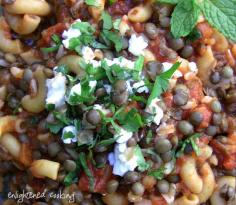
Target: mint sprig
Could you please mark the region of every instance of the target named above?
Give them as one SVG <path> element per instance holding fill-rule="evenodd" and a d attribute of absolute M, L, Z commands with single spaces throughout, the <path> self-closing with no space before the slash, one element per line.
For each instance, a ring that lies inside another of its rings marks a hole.
<path fill-rule="evenodd" d="M 201 13 L 202 13 L 207 21 L 216 29 L 227 37 L 236 42 L 236 1 L 234 0 L 160 0 L 156 2 L 162 3 L 177 4 L 172 14 L 171 23 L 171 31 L 172 35 L 176 38 L 184 37 L 190 34 L 192 30 L 196 25 L 199 17 Z"/>

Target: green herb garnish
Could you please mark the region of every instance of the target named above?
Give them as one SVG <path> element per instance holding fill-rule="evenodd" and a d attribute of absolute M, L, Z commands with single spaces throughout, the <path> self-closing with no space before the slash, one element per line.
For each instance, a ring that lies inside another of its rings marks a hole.
<path fill-rule="evenodd" d="M 81 166 L 83 169 L 89 180 L 89 185 L 90 191 L 93 191 L 94 189 L 94 183 L 95 183 L 93 174 L 92 173 L 88 167 L 85 153 L 83 152 L 82 151 L 79 155 L 79 159 Z"/>
<path fill-rule="evenodd" d="M 107 29 L 108 30 L 112 29 L 113 25 L 112 18 L 109 14 L 108 12 L 104 11 L 102 13 L 103 27 L 103 29 Z"/>
<path fill-rule="evenodd" d="M 149 176 L 153 176 L 154 178 L 158 180 L 162 180 L 164 177 L 165 167 L 161 167 L 158 169 L 149 171 L 148 174 Z"/>
<path fill-rule="evenodd" d="M 51 38 L 55 44 L 54 46 L 46 48 L 41 48 L 40 50 L 45 53 L 48 53 L 53 52 L 58 50 L 62 43 L 62 42 L 59 36 L 55 34 L 54 33 L 51 37 Z"/>
<path fill-rule="evenodd" d="M 85 2 L 87 5 L 92 6 L 98 7 L 101 5 L 96 1 L 98 0 L 85 0 Z"/>
<path fill-rule="evenodd" d="M 135 148 L 135 155 L 137 158 L 138 170 L 142 172 L 143 172 L 149 169 L 150 165 L 146 162 L 144 156 L 143 156 L 141 148 L 137 145 Z"/>
<path fill-rule="evenodd" d="M 147 105 L 150 105 L 152 100 L 158 97 L 164 92 L 168 89 L 169 84 L 169 80 L 170 80 L 174 73 L 179 67 L 181 63 L 177 62 L 171 68 L 165 72 L 161 73 L 156 79 L 150 95 L 147 102 Z"/>

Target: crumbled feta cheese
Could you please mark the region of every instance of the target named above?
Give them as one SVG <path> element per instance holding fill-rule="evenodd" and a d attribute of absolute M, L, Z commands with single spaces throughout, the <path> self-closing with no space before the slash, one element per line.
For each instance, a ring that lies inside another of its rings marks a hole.
<path fill-rule="evenodd" d="M 110 163 L 113 167 L 113 174 L 116 175 L 120 176 L 124 176 L 125 173 L 129 171 L 134 171 L 135 169 L 138 165 L 137 158 L 135 154 L 135 147 L 127 147 L 126 143 L 118 143 L 115 145 L 114 152 L 109 154 L 108 157 L 108 159 Z"/>
<path fill-rule="evenodd" d="M 82 56 L 86 63 L 88 63 L 95 58 L 95 55 L 93 51 L 90 47 L 86 46 L 83 46 L 81 50 Z"/>
<path fill-rule="evenodd" d="M 120 128 L 119 132 L 115 134 L 114 138 L 117 138 L 116 142 L 118 143 L 122 143 L 126 142 L 132 137 L 133 133 L 128 131 L 121 127 Z"/>
<path fill-rule="evenodd" d="M 46 104 L 54 104 L 56 108 L 60 107 L 65 104 L 65 100 L 66 86 L 66 77 L 61 74 L 63 73 L 57 73 L 55 77 L 51 79 L 47 79 L 46 82 L 47 91 Z"/>
<path fill-rule="evenodd" d="M 150 105 L 148 105 L 150 106 L 146 108 L 146 111 L 155 115 L 153 121 L 156 125 L 159 125 L 164 115 L 163 110 L 158 106 L 157 102 L 161 100 L 157 98 L 156 98 L 152 100 Z"/>
<path fill-rule="evenodd" d="M 132 34 L 130 39 L 129 42 L 129 46 L 128 51 L 133 54 L 133 55 L 138 56 L 142 54 L 143 54 L 143 50 L 148 47 L 148 41 L 142 36 L 136 36 L 136 34 Z"/>
<path fill-rule="evenodd" d="M 134 67 L 135 62 L 134 62 L 123 57 L 118 57 L 120 58 L 115 58 L 111 60 L 109 59 L 104 58 L 106 59 L 104 59 L 106 62 L 108 66 L 117 65 L 122 66 L 120 67 L 125 67 L 129 69 L 133 69 Z"/>
<path fill-rule="evenodd" d="M 89 64 L 90 63 L 94 68 L 97 68 L 101 66 L 101 61 L 94 60 L 90 60 Z"/>
<path fill-rule="evenodd" d="M 190 62 L 189 65 L 190 72 L 191 71 L 194 73 L 198 73 L 198 69 L 196 63 L 194 62 Z"/>
<path fill-rule="evenodd" d="M 81 84 L 79 83 L 75 85 L 71 88 L 70 93 L 70 95 L 74 95 L 75 94 L 80 95 L 81 93 Z"/>
<path fill-rule="evenodd" d="M 127 89 L 130 94 L 133 94 L 133 89 L 131 85 L 133 82 L 133 80 L 132 79 L 128 79 L 126 82 Z"/>
<path fill-rule="evenodd" d="M 142 80 L 136 83 L 134 83 L 132 87 L 134 88 L 132 89 L 136 89 L 138 93 L 142 93 L 143 92 L 148 93 L 149 91 L 148 87 L 146 86 L 144 81 Z"/>
<path fill-rule="evenodd" d="M 163 64 L 162 62 L 163 68 L 163 72 L 164 72 L 170 69 L 173 65 L 173 64 L 168 62 L 164 62 Z M 173 73 L 173 77 L 178 78 L 183 76 L 184 75 L 180 72 L 182 71 L 176 70 L 174 74 Z"/>
<path fill-rule="evenodd" d="M 105 89 L 107 94 L 110 94 L 112 90 L 112 86 L 107 84 L 104 84 L 103 86 Z"/>
<path fill-rule="evenodd" d="M 97 84 L 97 81 L 95 80 L 91 80 L 93 81 L 89 81 L 89 85 L 92 91 L 96 86 Z"/>
<path fill-rule="evenodd" d="M 62 140 L 65 144 L 69 144 L 73 142 L 77 142 L 77 131 L 75 127 L 76 126 L 69 125 L 71 126 L 67 126 L 63 128 L 62 135 Z M 74 136 L 71 138 L 65 138 L 65 134 L 67 133 L 70 133 Z"/>
<path fill-rule="evenodd" d="M 71 27 L 67 30 L 66 30 L 62 33 L 62 37 L 64 40 L 62 42 L 65 48 L 69 48 L 69 45 L 70 39 L 78 37 L 82 34 L 81 33 L 79 29 L 75 29 Z M 76 19 L 76 22 L 80 22 L 79 18 L 77 21 Z"/>
<path fill-rule="evenodd" d="M 111 111 L 109 109 L 105 109 L 104 106 L 105 105 L 95 104 L 94 103 L 93 109 L 98 110 L 104 114 L 105 115 L 109 114 Z"/>
<path fill-rule="evenodd" d="M 161 194 L 168 204 L 172 204 L 173 203 L 175 199 L 176 191 L 177 188 L 175 184 L 171 183 L 170 185 L 169 192 L 166 194 Z"/>
<path fill-rule="evenodd" d="M 165 171 L 164 172 L 166 175 L 170 174 L 173 170 L 175 167 L 175 160 L 171 160 L 171 161 L 164 164 Z"/>

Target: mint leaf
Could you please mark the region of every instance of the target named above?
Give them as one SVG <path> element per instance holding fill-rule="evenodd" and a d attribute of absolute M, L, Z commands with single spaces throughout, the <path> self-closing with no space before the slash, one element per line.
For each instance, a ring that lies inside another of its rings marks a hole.
<path fill-rule="evenodd" d="M 192 42 L 202 37 L 202 35 L 200 31 L 195 27 L 186 37 L 186 40 L 188 40 Z"/>
<path fill-rule="evenodd" d="M 46 128 L 50 130 L 50 132 L 54 134 L 58 134 L 60 130 L 64 127 L 64 124 L 60 122 L 56 123 L 46 123 Z"/>
<path fill-rule="evenodd" d="M 176 70 L 177 70 L 181 63 L 177 62 L 171 68 L 165 72 L 161 73 L 156 79 L 154 85 L 152 89 L 152 91 L 148 99 L 147 105 L 150 105 L 152 100 L 158 97 L 164 92 L 168 89 L 169 83 L 169 78 L 170 80 L 172 76 Z"/>
<path fill-rule="evenodd" d="M 48 111 L 52 111 L 55 110 L 55 104 L 46 104 L 46 108 Z"/>
<path fill-rule="evenodd" d="M 96 1 L 98 0 L 85 0 L 85 2 L 87 5 L 92 6 L 98 7 L 101 5 Z"/>
<path fill-rule="evenodd" d="M 149 169 L 150 165 L 147 163 L 146 162 L 144 156 L 143 156 L 141 148 L 137 145 L 135 148 L 135 155 L 137 158 L 138 170 L 142 172 L 147 171 L 145 170 Z"/>
<path fill-rule="evenodd" d="M 217 29 L 227 37 L 234 41 L 236 41 L 236 1 L 234 0 L 203 0 L 205 1 L 200 1 L 199 5 L 200 5 L 202 11 L 205 17 L 210 24 Z"/>
<path fill-rule="evenodd" d="M 200 9 L 196 3 L 192 0 L 183 0 L 179 2 L 175 8 L 173 14 L 172 12 L 171 25 L 171 32 L 175 38 L 178 38 L 186 36 L 190 33 L 196 24 L 198 20 L 198 18 L 200 14 Z"/>
<path fill-rule="evenodd" d="M 140 74 L 142 71 L 144 64 L 144 56 L 140 55 L 136 61 L 135 60 L 134 69 L 133 77 L 135 80 L 139 80 L 140 76 Z"/>
<path fill-rule="evenodd" d="M 160 167 L 159 169 L 153 170 L 148 173 L 149 176 L 152 176 L 156 179 L 161 180 L 165 177 L 164 176 L 165 167 Z"/>
<path fill-rule="evenodd" d="M 111 29 L 113 25 L 112 20 L 112 18 L 108 12 L 104 11 L 102 13 L 103 26 L 103 30 L 104 29 L 110 30 Z"/>
<path fill-rule="evenodd" d="M 68 186 L 74 183 L 78 182 L 78 175 L 76 171 L 72 171 L 74 172 L 69 172 L 65 177 L 63 183 L 66 185 L 64 186 Z"/>

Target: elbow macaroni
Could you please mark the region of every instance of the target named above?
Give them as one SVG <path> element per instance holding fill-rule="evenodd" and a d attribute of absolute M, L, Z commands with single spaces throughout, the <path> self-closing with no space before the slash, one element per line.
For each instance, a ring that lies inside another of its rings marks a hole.
<path fill-rule="evenodd" d="M 4 52 L 9 53 L 18 54 L 23 52 L 23 48 L 22 44 L 19 39 L 15 40 L 12 40 L 11 38 L 10 29 L 8 25 L 3 17 L 0 17 L 0 50 L 2 50 Z"/>
<path fill-rule="evenodd" d="M 187 196 L 183 196 L 174 201 L 171 205 L 199 205 L 199 200 L 198 196 L 194 194 L 191 194 Z"/>
<path fill-rule="evenodd" d="M 145 4 L 147 5 L 140 5 L 135 7 L 129 11 L 128 15 L 128 19 L 133 22 L 140 23 L 142 23 L 146 21 L 151 17 L 152 13 L 152 9 L 150 4 Z"/>
<path fill-rule="evenodd" d="M 44 110 L 45 106 L 46 90 L 46 79 L 45 75 L 43 71 L 43 67 L 38 67 L 36 71 L 34 72 L 34 76 L 38 84 L 38 88 L 37 95 L 33 97 L 29 95 L 24 96 L 21 101 L 22 107 L 29 112 L 35 113 L 39 113 Z"/>
<path fill-rule="evenodd" d="M 30 14 L 34 15 L 45 16 L 49 14 L 51 9 L 50 10 L 50 5 L 44 0 L 16 0 L 15 2 L 11 4 L 7 4 L 5 7 L 6 11 L 12 14 Z"/>
<path fill-rule="evenodd" d="M 24 14 L 23 16 L 17 15 L 13 15 L 9 13 L 5 12 L 5 16 L 8 23 L 12 30 L 14 30 L 16 33 L 24 35 L 27 34 L 29 34 L 35 31 L 39 25 L 41 21 L 41 19 L 39 16 L 28 14 Z"/>

